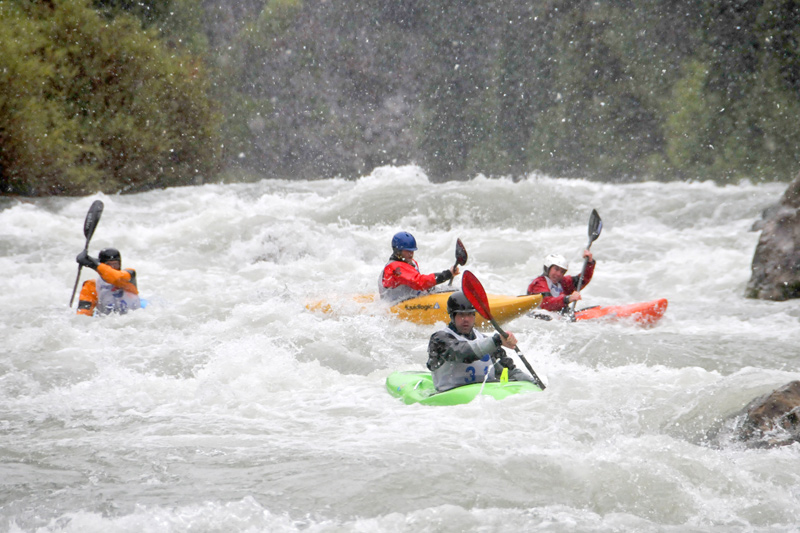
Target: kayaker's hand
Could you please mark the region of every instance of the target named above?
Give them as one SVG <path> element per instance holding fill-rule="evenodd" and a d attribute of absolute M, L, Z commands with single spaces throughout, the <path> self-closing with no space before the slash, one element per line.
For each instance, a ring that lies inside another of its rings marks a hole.
<path fill-rule="evenodd" d="M 506 332 L 507 336 L 505 337 L 500 334 L 501 340 L 501 345 L 507 348 L 514 349 L 517 344 L 517 340 L 512 332 Z"/>
<path fill-rule="evenodd" d="M 573 292 L 569 297 L 568 299 L 570 303 L 581 300 L 582 298 L 581 294 L 578 292 Z"/>
<path fill-rule="evenodd" d="M 435 273 L 435 281 L 437 285 L 447 281 L 453 279 L 454 276 L 453 269 L 449 269 L 443 271 L 439 273 Z"/>
<path fill-rule="evenodd" d="M 588 260 L 589 263 L 593 262 L 593 255 L 591 251 L 587 249 L 588 250 L 584 250 L 583 255 L 584 258 Z"/>
<path fill-rule="evenodd" d="M 454 267 L 450 269 L 450 271 L 452 274 L 452 278 L 455 278 L 460 272 L 460 268 L 459 270 L 458 265 L 455 265 Z"/>
<path fill-rule="evenodd" d="M 89 256 L 87 251 L 85 250 L 77 255 L 76 260 L 80 265 L 85 267 L 90 268 L 97 270 L 99 264 L 98 260 Z"/>

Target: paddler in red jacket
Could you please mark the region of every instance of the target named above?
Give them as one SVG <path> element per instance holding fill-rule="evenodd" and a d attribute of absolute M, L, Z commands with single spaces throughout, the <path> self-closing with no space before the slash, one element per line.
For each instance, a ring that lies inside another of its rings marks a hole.
<path fill-rule="evenodd" d="M 558 254 L 550 254 L 545 258 L 543 274 L 532 281 L 527 290 L 528 295 L 541 294 L 543 298 L 540 308 L 549 311 L 564 312 L 571 303 L 582 299 L 580 292 L 576 290 L 579 276 L 567 276 L 568 264 L 565 258 Z M 591 281 L 595 266 L 595 262 L 591 253 L 588 249 L 583 252 L 583 257 L 588 260 L 582 283 L 582 289 Z"/>
<path fill-rule="evenodd" d="M 393 252 L 382 272 L 379 281 L 379 290 L 380 298 L 393 304 L 408 299 L 418 296 L 430 290 L 437 285 L 448 281 L 460 273 L 457 265 L 439 273 L 421 274 L 417 263 L 414 259 L 414 253 L 417 249 L 415 238 L 409 232 L 400 232 L 394 235 L 391 243 Z"/>
<path fill-rule="evenodd" d="M 86 251 L 81 252 L 75 259 L 82 266 L 90 268 L 98 272 L 99 276 L 96 280 L 88 280 L 84 282 L 80 294 L 77 310 L 77 314 L 92 316 L 96 309 L 98 313 L 105 314 L 116 312 L 123 314 L 130 310 L 139 309 L 141 305 L 138 293 L 135 269 L 129 269 L 121 270 L 121 254 L 116 248 L 106 248 L 101 250 L 97 259 L 90 257 Z"/>

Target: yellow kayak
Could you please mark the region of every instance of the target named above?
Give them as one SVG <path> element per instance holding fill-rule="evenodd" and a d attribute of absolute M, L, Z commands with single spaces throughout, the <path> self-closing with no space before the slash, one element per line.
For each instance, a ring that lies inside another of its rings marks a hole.
<path fill-rule="evenodd" d="M 424 325 L 430 325 L 439 322 L 449 322 L 446 305 L 451 292 L 433 293 L 403 301 L 388 308 L 389 312 L 405 320 Z M 528 295 L 518 296 L 496 295 L 489 294 L 487 297 L 492 314 L 496 321 L 501 324 L 512 320 L 538 306 L 542 299 L 542 295 Z M 364 294 L 353 297 L 351 301 L 356 304 L 360 304 L 360 312 L 368 312 L 387 308 L 380 302 L 378 296 L 373 294 Z M 335 310 L 329 301 L 322 300 L 305 305 L 309 310 L 334 314 Z M 476 326 L 485 329 L 492 328 L 491 324 L 476 313 Z"/>

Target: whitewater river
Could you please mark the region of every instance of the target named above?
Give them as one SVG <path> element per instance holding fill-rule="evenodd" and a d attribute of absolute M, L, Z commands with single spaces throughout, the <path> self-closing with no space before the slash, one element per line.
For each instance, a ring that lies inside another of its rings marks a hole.
<path fill-rule="evenodd" d="M 743 298 L 758 234 L 750 230 L 764 208 L 779 200 L 787 184 L 646 183 L 622 185 L 537 177 L 432 184 L 418 168 L 382 168 L 359 180 L 277 181 L 178 188 L 125 196 L 0 200 L 0 530 L 15 532 L 223 532 L 796 531 L 800 523 L 800 445 L 753 451 L 727 437 L 722 423 L 754 398 L 800 377 L 800 301 L 778 303 Z M 375 310 L 363 313 L 349 300 L 352 294 L 376 292 L 377 276 L 389 255 L 391 235 L 404 229 L 416 235 L 422 271 L 440 271 L 453 265 L 455 240 L 461 238 L 469 253 L 467 266 L 492 294 L 523 294 L 549 252 L 562 252 L 579 272 L 591 208 L 599 211 L 605 227 L 592 248 L 598 263 L 594 280 L 584 292 L 584 304 L 616 304 L 667 298 L 670 306 L 660 324 L 648 329 L 629 324 L 544 322 L 527 316 L 508 323 L 529 362 L 550 386 L 540 393 L 450 407 L 408 406 L 388 394 L 383 381 L 395 369 L 423 369 L 431 327 L 404 322 Z M 83 221 L 90 204 L 100 198 L 106 207 L 89 248 L 92 255 L 108 245 L 120 248 L 124 267 L 135 268 L 147 308 L 127 315 L 96 318 L 76 316 L 68 304 L 77 271 L 74 257 L 84 246 Z M 340 304 L 334 316 L 309 312 L 304 305 L 321 297 Z"/>

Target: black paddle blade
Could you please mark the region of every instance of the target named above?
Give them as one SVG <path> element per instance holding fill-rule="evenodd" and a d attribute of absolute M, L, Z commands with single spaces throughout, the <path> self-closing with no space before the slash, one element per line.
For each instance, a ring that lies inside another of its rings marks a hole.
<path fill-rule="evenodd" d="M 468 256 L 467 252 L 462 242 L 459 237 L 456 243 L 455 256 L 457 265 L 463 266 L 467 262 Z"/>
<path fill-rule="evenodd" d="M 595 209 L 593 209 L 590 216 L 588 227 L 588 234 L 590 243 L 597 239 L 601 232 L 603 226 L 602 221 L 599 215 Z"/>
<path fill-rule="evenodd" d="M 469 271 L 465 271 L 462 278 L 462 290 L 466 297 L 473 305 L 478 313 L 485 319 L 491 321 L 493 320 L 489 306 L 487 297 L 484 289 L 477 277 Z"/>
<path fill-rule="evenodd" d="M 84 251 L 88 250 L 89 243 L 103 212 L 104 206 L 103 201 L 97 200 L 93 202 L 88 211 L 84 223 L 84 234 L 86 239 Z M 70 300 L 69 306 L 72 306 L 80 278 L 81 270 L 81 265 L 78 266 L 76 279 Z"/>
<path fill-rule="evenodd" d="M 103 202 L 99 200 L 95 200 L 91 205 L 87 213 L 84 224 L 84 234 L 88 242 L 91 238 L 100 219 L 104 208 Z"/>
<path fill-rule="evenodd" d="M 454 264 L 453 269 L 460 265 L 464 265 L 467 261 L 468 257 L 466 250 L 459 237 L 457 240 L 455 252 L 456 263 Z M 453 278 L 452 277 L 447 285 L 452 286 Z"/>

